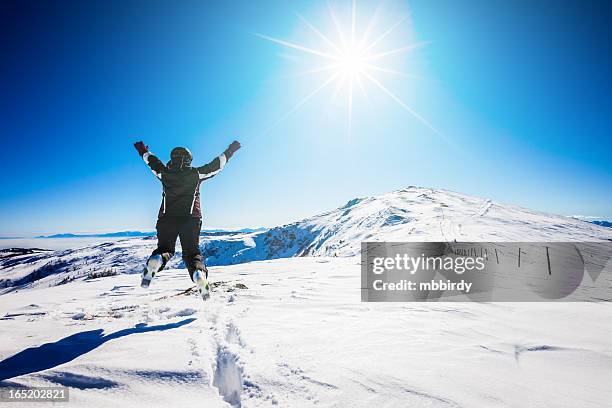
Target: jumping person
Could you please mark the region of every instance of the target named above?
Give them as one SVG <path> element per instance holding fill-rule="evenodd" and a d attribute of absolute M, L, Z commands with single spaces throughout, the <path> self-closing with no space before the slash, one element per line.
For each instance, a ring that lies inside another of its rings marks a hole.
<path fill-rule="evenodd" d="M 199 167 L 191 167 L 192 154 L 186 147 L 177 147 L 172 150 L 170 161 L 166 164 L 150 152 L 143 142 L 139 141 L 133 145 L 155 175 L 161 181 L 163 188 L 163 195 L 156 226 L 158 242 L 157 247 L 148 259 L 142 275 L 141 287 L 148 287 L 155 274 L 163 269 L 167 263 L 174 254 L 177 237 L 180 237 L 183 259 L 192 280 L 197 286 L 204 300 L 208 298 L 210 288 L 207 280 L 208 274 L 199 246 L 199 236 L 201 228 L 200 185 L 203 181 L 212 177 L 219 173 L 226 163 L 241 146 L 238 141 L 233 141 L 224 152 L 209 163 Z"/>

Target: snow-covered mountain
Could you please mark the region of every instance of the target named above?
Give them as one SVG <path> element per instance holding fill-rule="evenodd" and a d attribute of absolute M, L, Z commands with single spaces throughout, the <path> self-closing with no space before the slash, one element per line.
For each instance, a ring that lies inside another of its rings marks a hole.
<path fill-rule="evenodd" d="M 612 232 L 595 225 L 568 217 L 544 213 L 449 191 L 414 187 L 404 189 L 375 197 L 357 198 L 334 210 L 293 223 L 261 232 L 237 236 L 232 239 L 222 237 L 216 240 L 210 239 L 206 241 L 206 249 L 211 265 L 233 264 L 247 261 L 309 255 L 320 256 L 349 256 L 358 255 L 362 241 L 559 241 L 587 241 L 612 240 Z"/>
<path fill-rule="evenodd" d="M 209 266 L 239 264 L 245 262 L 302 256 L 332 256 L 345 257 L 359 255 L 361 241 L 589 241 L 612 240 L 612 230 L 572 218 L 544 213 L 449 191 L 414 187 L 403 189 L 375 197 L 357 198 L 334 210 L 289 224 L 261 231 L 243 233 L 229 232 L 218 232 L 202 235 L 201 246 Z M 155 237 L 140 237 L 59 251 L 0 250 L 0 289 L 24 285 L 32 282 L 56 284 L 99 274 L 139 273 L 144 260 L 155 247 Z M 179 245 L 177 254 L 168 267 L 182 267 Z"/>
<path fill-rule="evenodd" d="M 148 289 L 140 288 L 139 270 L 156 243 L 155 237 L 133 238 L 65 250 L 11 249 L 0 251 L 0 386 L 70 386 L 70 406 L 83 407 L 335 407 L 407 406 L 441 408 L 476 407 L 572 407 L 597 408 L 609 405 L 612 395 L 608 377 L 612 369 L 609 302 L 499 303 L 360 303 L 360 260 L 356 258 L 361 240 L 589 240 L 612 240 L 612 230 L 574 219 L 537 212 L 451 192 L 413 187 L 376 197 L 356 199 L 332 211 L 266 231 L 237 234 L 209 234 L 201 240 L 211 266 L 210 277 L 213 289 L 211 299 L 204 303 L 195 292 L 177 253 L 167 269 L 158 273 Z"/>

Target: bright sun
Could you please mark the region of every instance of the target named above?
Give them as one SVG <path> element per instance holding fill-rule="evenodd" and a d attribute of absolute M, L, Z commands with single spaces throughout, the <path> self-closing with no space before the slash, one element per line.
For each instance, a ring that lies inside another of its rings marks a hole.
<path fill-rule="evenodd" d="M 410 76 L 389 66 L 388 56 L 409 53 L 425 45 L 425 42 L 409 44 L 400 47 L 380 50 L 385 41 L 395 29 L 405 21 L 406 17 L 387 27 L 377 36 L 371 39 L 378 12 L 373 15 L 365 29 L 361 30 L 357 27 L 356 20 L 357 10 L 356 1 L 352 0 L 350 29 L 344 29 L 330 4 L 329 9 L 330 16 L 334 24 L 339 41 L 331 41 L 330 35 L 326 35 L 302 16 L 298 16 L 301 20 L 322 42 L 320 47 L 314 48 L 261 34 L 260 37 L 288 48 L 300 51 L 316 57 L 319 62 L 315 68 L 298 74 L 301 76 L 324 72 L 330 73 L 315 89 L 303 98 L 278 121 L 283 120 L 302 106 L 311 98 L 325 88 L 335 83 L 338 89 L 343 87 L 347 93 L 348 131 L 351 132 L 354 91 L 357 86 L 365 95 L 366 91 L 365 84 L 369 84 L 385 94 L 420 122 L 434 132 L 440 134 L 428 121 L 415 111 L 399 97 L 377 79 L 377 75 L 384 74 L 399 75 L 405 77 Z"/>
<path fill-rule="evenodd" d="M 344 79 L 350 79 L 356 76 L 360 76 L 364 74 L 366 70 L 366 65 L 367 55 L 364 50 L 357 47 L 350 47 L 342 52 L 339 56 L 338 68 L 346 78 Z"/>

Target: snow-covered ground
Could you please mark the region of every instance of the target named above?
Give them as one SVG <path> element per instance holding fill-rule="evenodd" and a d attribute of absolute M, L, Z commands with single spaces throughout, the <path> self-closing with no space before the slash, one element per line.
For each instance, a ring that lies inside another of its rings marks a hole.
<path fill-rule="evenodd" d="M 71 387 L 71 406 L 207 406 L 266 406 L 302 407 L 306 406 L 529 407 L 606 407 L 612 397 L 609 381 L 612 368 L 611 305 L 607 303 L 515 303 L 487 304 L 359 303 L 359 262 L 354 258 L 318 258 L 310 257 L 254 262 L 246 264 L 211 268 L 211 277 L 218 285 L 211 300 L 205 304 L 193 293 L 182 293 L 191 287 L 185 270 L 166 270 L 157 277 L 148 291 L 140 288 L 137 274 L 76 281 L 62 286 L 12 292 L 0 297 L 2 337 L 0 372 L 13 383 L 25 385 L 66 385 Z"/>
<path fill-rule="evenodd" d="M 612 370 L 612 305 L 608 303 L 360 303 L 360 259 L 354 256 L 362 240 L 519 240 L 592 241 L 612 239 L 612 231 L 582 221 L 532 211 L 446 191 L 412 188 L 377 197 L 354 200 L 334 211 L 268 231 L 208 238 L 202 243 L 211 264 L 226 265 L 209 268 L 214 290 L 211 301 L 201 302 L 177 256 L 168 269 L 158 274 L 148 290 L 140 288 L 139 267 L 155 245 L 155 239 L 130 239 L 78 249 L 49 252 L 2 252 L 0 259 L 0 333 L 0 385 L 70 385 L 70 406 L 195 406 L 368 407 L 607 407 L 612 397 L 609 381 Z"/>

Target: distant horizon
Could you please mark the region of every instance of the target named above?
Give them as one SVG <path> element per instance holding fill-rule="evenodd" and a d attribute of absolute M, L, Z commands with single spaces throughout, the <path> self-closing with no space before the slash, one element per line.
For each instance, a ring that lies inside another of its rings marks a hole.
<path fill-rule="evenodd" d="M 65 232 L 52 232 L 29 235 L 15 236 L 0 236 L 0 239 L 39 239 L 76 238 L 101 237 L 107 237 L 111 238 L 113 234 L 126 234 L 130 233 L 146 235 L 147 234 L 154 236 L 156 233 L 155 229 L 120 229 L 101 232 L 102 231 L 81 231 L 75 232 L 71 231 Z M 202 233 L 211 232 L 230 232 L 253 231 L 258 231 L 270 228 L 261 226 L 263 227 L 221 228 L 223 227 L 206 227 L 201 230 Z M 117 237 L 129 237 L 129 235 L 119 236 Z"/>
<path fill-rule="evenodd" d="M 81 231 L 49 232 L 38 233 L 30 235 L 14 236 L 0 236 L 0 239 L 55 239 L 64 237 L 54 237 L 57 235 L 75 235 L 75 238 L 98 237 L 104 237 L 104 235 L 113 234 L 130 233 L 155 235 L 155 228 L 139 228 L 122 228 L 101 230 Z M 247 230 L 254 231 L 259 231 L 276 227 L 281 226 L 281 224 L 276 225 L 231 227 L 205 226 L 201 227 L 203 233 L 207 232 L 224 231 L 230 232 Z M 585 215 L 577 215 L 555 214 L 562 216 L 579 220 L 591 223 L 602 222 L 612 222 L 612 217 Z M 325 212 L 333 208 L 321 211 L 315 214 L 311 214 L 303 218 L 308 218 Z M 437 189 L 435 190 L 448 191 L 463 194 L 465 193 L 444 189 Z M 522 207 L 531 210 L 541 212 L 546 212 L 538 209 Z M 418 188 L 428 188 L 421 186 L 406 186 L 405 188 L 415 187 Z M 340 203 L 332 209 L 340 208 L 344 203 Z M 302 219 L 296 219 L 288 223 L 300 221 Z M 389 193 L 403 190 L 401 189 L 390 191 Z M 515 205 L 511 203 L 500 203 L 506 205 Z M 373 196 L 364 196 L 360 197 L 354 197 L 351 199 Z"/>

